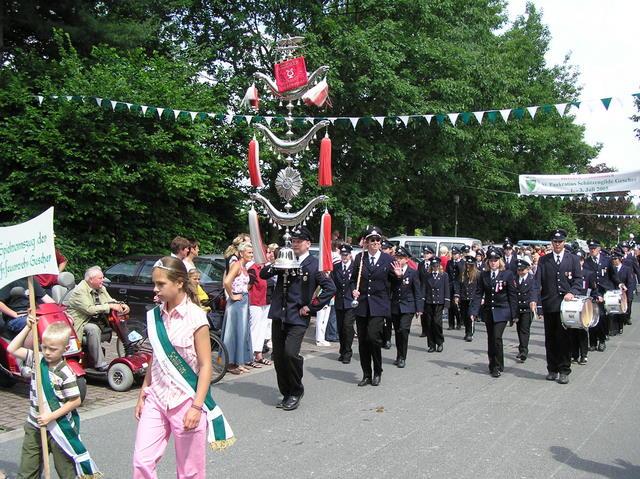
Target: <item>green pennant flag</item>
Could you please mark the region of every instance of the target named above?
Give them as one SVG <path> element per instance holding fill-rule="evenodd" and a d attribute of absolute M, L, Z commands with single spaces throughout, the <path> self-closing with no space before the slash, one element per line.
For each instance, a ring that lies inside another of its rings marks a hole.
<path fill-rule="evenodd" d="M 607 111 L 609 107 L 612 100 L 612 97 L 607 97 L 609 98 L 603 98 L 600 100 L 604 106 Z"/>
<path fill-rule="evenodd" d="M 489 122 L 494 123 L 496 122 L 498 112 L 496 111 L 487 111 L 486 113 L 486 117 Z"/>
<path fill-rule="evenodd" d="M 580 108 L 581 102 L 579 101 L 573 101 L 569 104 L 575 106 L 576 108 Z"/>
<path fill-rule="evenodd" d="M 519 120 L 523 118 L 524 118 L 525 113 L 525 109 L 523 108 L 517 108 L 512 110 L 512 114 L 515 119 Z"/>
<path fill-rule="evenodd" d="M 436 114 L 435 116 L 437 124 L 440 125 L 442 125 L 443 124 L 446 117 L 444 114 Z"/>
<path fill-rule="evenodd" d="M 468 124 L 472 116 L 472 113 L 470 112 L 462 112 L 460 115 L 464 125 Z"/>
<path fill-rule="evenodd" d="M 546 104 L 539 107 L 541 108 L 543 112 L 548 113 L 554 110 L 555 109 L 553 105 Z"/>

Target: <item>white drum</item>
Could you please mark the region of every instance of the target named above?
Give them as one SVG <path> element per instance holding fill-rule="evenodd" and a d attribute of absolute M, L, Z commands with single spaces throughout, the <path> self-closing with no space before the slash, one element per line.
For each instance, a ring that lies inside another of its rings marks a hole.
<path fill-rule="evenodd" d="M 594 305 L 591 297 L 585 296 L 576 296 L 572 301 L 563 300 L 561 304 L 561 321 L 564 327 L 568 329 L 587 329 L 596 325 L 598 321 L 598 316 L 594 314 Z"/>
<path fill-rule="evenodd" d="M 627 302 L 626 293 L 621 290 L 611 290 L 604 293 L 604 307 L 607 314 L 626 314 L 627 310 Z"/>

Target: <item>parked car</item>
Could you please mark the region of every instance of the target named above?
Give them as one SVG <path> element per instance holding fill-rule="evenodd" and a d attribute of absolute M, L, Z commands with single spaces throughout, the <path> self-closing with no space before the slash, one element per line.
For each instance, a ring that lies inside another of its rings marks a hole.
<path fill-rule="evenodd" d="M 147 311 L 152 308 L 154 295 L 151 275 L 153 266 L 162 255 L 132 255 L 105 270 L 104 275 L 108 280 L 105 285 L 110 295 L 115 299 L 126 302 L 131 308 L 131 319 L 137 321 L 145 321 Z M 201 273 L 201 285 L 211 299 L 221 298 L 215 306 L 216 309 L 224 309 L 224 300 L 222 280 L 224 269 L 224 258 L 220 255 L 203 255 L 195 258 L 194 264 Z"/>
<path fill-rule="evenodd" d="M 309 254 L 317 258 L 319 257 L 319 243 L 312 243 L 309 249 Z M 353 259 L 358 254 L 363 250 L 358 246 L 352 246 L 352 255 Z"/>

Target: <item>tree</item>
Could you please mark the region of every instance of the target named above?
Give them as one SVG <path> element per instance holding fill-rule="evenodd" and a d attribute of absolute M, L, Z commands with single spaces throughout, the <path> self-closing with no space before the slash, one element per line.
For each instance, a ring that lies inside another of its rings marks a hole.
<path fill-rule="evenodd" d="M 69 45 L 60 48 L 60 60 L 47 62 L 49 67 L 39 78 L 26 78 L 18 71 L 8 69 L 0 72 L 0 140 L 2 144 L 0 170 L 3 180 L 0 186 L 0 221 L 6 223 L 29 219 L 53 204 L 56 208 L 56 232 L 65 252 L 78 268 L 99 262 L 104 265 L 123 255 L 136 252 L 164 252 L 175 234 L 198 237 L 205 251 L 224 244 L 229 231 L 237 231 L 240 227 L 236 214 L 242 195 L 237 173 L 240 168 L 233 131 L 207 120 L 173 119 L 173 112 L 165 112 L 162 122 L 153 118 L 155 111 L 129 112 L 123 105 L 112 112 L 110 105 L 50 99 L 49 95 L 75 95 L 83 93 L 126 100 L 135 103 L 162 105 L 178 105 L 200 111 L 221 111 L 224 107 L 227 91 L 196 81 L 198 68 L 187 59 L 148 56 L 140 49 L 124 54 L 107 47 L 95 47 L 88 66 Z M 31 91 L 37 91 L 46 97 L 41 108 Z M 19 58 L 17 63 L 36 63 L 37 59 Z"/>

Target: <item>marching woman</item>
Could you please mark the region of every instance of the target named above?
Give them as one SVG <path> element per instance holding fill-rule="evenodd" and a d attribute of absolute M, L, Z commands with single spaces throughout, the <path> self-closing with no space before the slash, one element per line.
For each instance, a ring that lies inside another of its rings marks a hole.
<path fill-rule="evenodd" d="M 470 315 L 470 305 L 477 286 L 477 282 L 480 275 L 476 266 L 476 259 L 472 256 L 464 256 L 465 268 L 461 275 L 454 281 L 454 299 L 460 310 L 461 317 L 464 323 L 465 329 L 464 341 L 471 342 L 474 334 L 473 322 Z"/>
<path fill-rule="evenodd" d="M 490 249 L 487 253 L 487 266 L 480 276 L 471 305 L 471 314 L 472 320 L 481 313 L 487 330 L 489 369 L 492 377 L 499 378 L 504 368 L 503 343 L 502 337 L 504 330 L 508 322 L 517 320 L 517 293 L 514 275 L 510 270 L 506 270 L 499 249 Z"/>
<path fill-rule="evenodd" d="M 170 435 L 173 434 L 178 478 L 206 478 L 206 442 L 214 449 L 226 448 L 235 441 L 231 429 L 209 392 L 212 370 L 208 323 L 205 312 L 199 307 L 195 290 L 189 281 L 186 267 L 179 258 L 163 257 L 154 265 L 152 276 L 155 292 L 162 304 L 147 313 L 147 324 L 149 339 L 153 348 L 153 357 L 151 365 L 147 370 L 135 409 L 135 416 L 138 421 L 133 462 L 133 479 L 148 479 L 157 478 L 156 468 L 165 451 Z"/>
<path fill-rule="evenodd" d="M 428 348 L 427 352 L 442 352 L 444 340 L 442 320 L 444 309 L 449 307 L 450 300 L 449 281 L 447 273 L 443 272 L 440 258 L 434 256 L 430 261 L 429 269 L 426 275 L 425 281 L 422 285 L 424 296 L 424 315 L 427 317 L 425 322 Z"/>
<path fill-rule="evenodd" d="M 480 248 L 481 249 L 476 250 L 476 267 L 479 272 L 483 270 L 484 268 L 485 255 L 484 251 Z"/>
<path fill-rule="evenodd" d="M 251 360 L 253 356 L 249 323 L 249 311 L 248 290 L 250 278 L 247 269 L 247 264 L 253 260 L 253 249 L 251 244 L 247 242 L 242 242 L 237 247 L 239 259 L 230 265 L 229 270 L 223 281 L 224 287 L 228 297 L 228 301 L 225 312 L 222 330 L 222 339 L 227 349 L 229 360 L 228 372 L 237 375 L 250 370 L 242 365 L 260 368 L 260 364 Z"/>
<path fill-rule="evenodd" d="M 417 271 L 409 267 L 408 262 L 410 254 L 406 248 L 399 246 L 395 253 L 396 260 L 393 264 L 395 276 L 391 281 L 391 318 L 395 331 L 397 354 L 394 364 L 401 368 L 405 368 L 408 345 L 408 341 L 411 324 L 414 314 L 423 312 L 423 304 L 422 293 Z"/>

